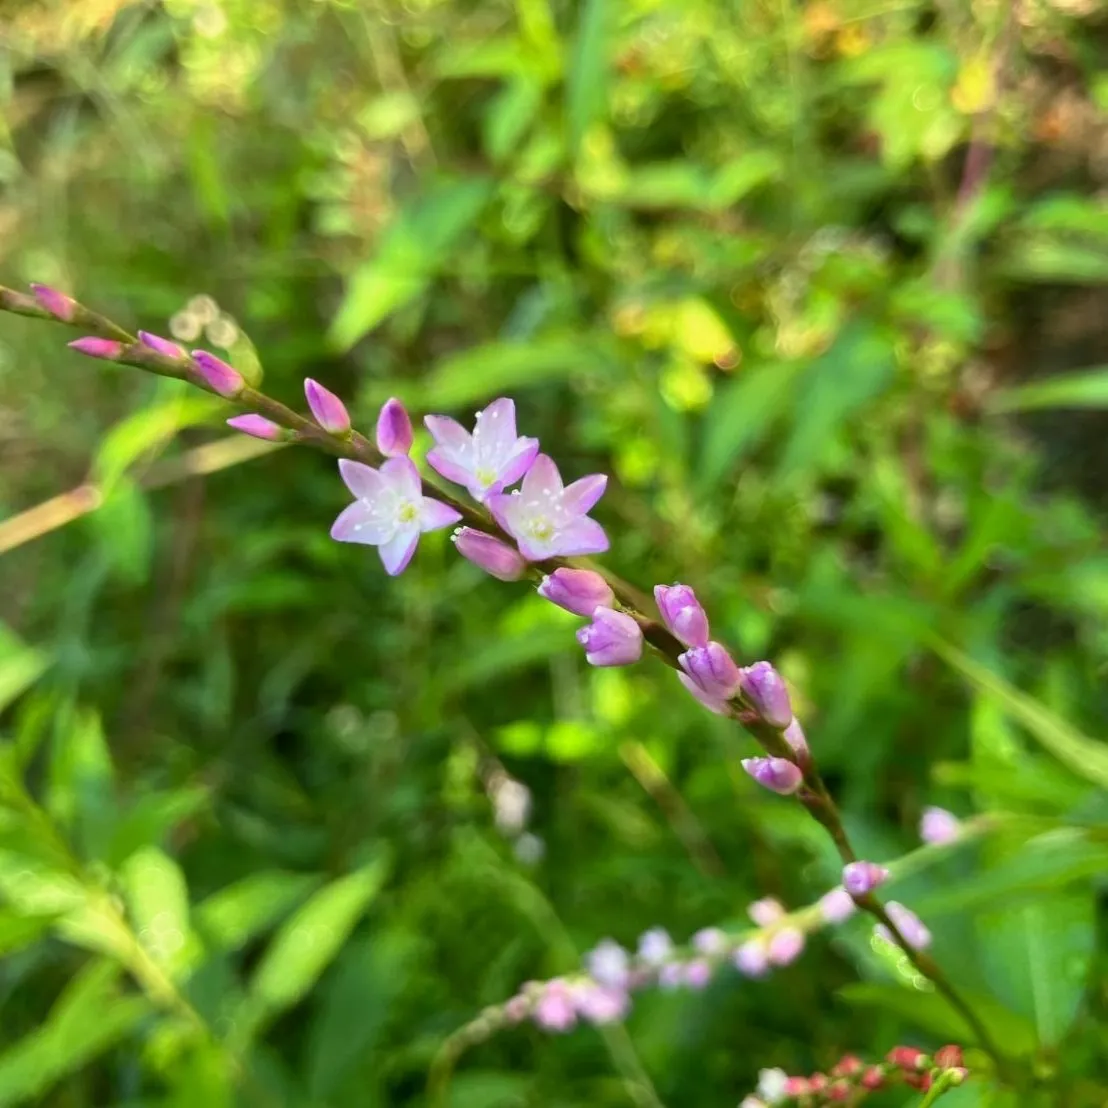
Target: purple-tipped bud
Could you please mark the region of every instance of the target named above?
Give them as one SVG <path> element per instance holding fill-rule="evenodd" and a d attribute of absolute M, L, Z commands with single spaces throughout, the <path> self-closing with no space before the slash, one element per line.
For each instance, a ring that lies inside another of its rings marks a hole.
<path fill-rule="evenodd" d="M 598 607 L 610 607 L 615 599 L 613 591 L 602 576 L 590 570 L 559 568 L 549 575 L 544 576 L 538 588 L 539 594 L 556 605 L 576 614 L 591 617 Z"/>
<path fill-rule="evenodd" d="M 460 554 L 492 576 L 504 581 L 513 581 L 521 579 L 528 565 L 518 551 L 490 535 L 469 527 L 463 527 L 456 530 L 452 536 L 452 541 Z"/>
<path fill-rule="evenodd" d="M 761 661 L 742 670 L 742 690 L 746 698 L 766 723 L 781 730 L 787 728 L 794 717 L 787 688 L 782 678 L 769 662 Z"/>
<path fill-rule="evenodd" d="M 856 910 L 856 905 L 848 892 L 843 887 L 835 887 L 824 895 L 818 903 L 820 914 L 825 922 L 829 924 L 836 924 L 841 923 L 852 916 Z"/>
<path fill-rule="evenodd" d="M 723 953 L 727 946 L 727 936 L 721 929 L 714 927 L 708 927 L 698 931 L 692 936 L 691 945 L 698 953 L 708 956 L 714 956 Z"/>
<path fill-rule="evenodd" d="M 871 892 L 886 880 L 889 875 L 888 869 L 875 863 L 864 861 L 858 861 L 845 865 L 842 874 L 842 883 L 845 890 L 854 897 L 864 896 Z"/>
<path fill-rule="evenodd" d="M 783 737 L 796 754 L 800 757 L 808 756 L 809 750 L 805 734 L 798 720 L 794 718 L 787 728 L 783 731 Z"/>
<path fill-rule="evenodd" d="M 683 983 L 694 990 L 701 990 L 709 984 L 712 974 L 712 964 L 704 958 L 697 958 L 687 963 L 684 968 Z"/>
<path fill-rule="evenodd" d="M 598 607 L 593 614 L 593 622 L 578 630 L 576 637 L 585 650 L 588 663 L 597 667 L 627 665 L 638 661 L 642 654 L 643 638 L 641 628 L 632 617 L 607 607 Z"/>
<path fill-rule="evenodd" d="M 705 696 L 707 705 L 725 702 L 738 692 L 742 681 L 742 672 L 722 645 L 717 642 L 709 642 L 706 646 L 693 648 L 679 656 L 679 662 L 683 670 Z"/>
<path fill-rule="evenodd" d="M 640 936 L 637 953 L 640 960 L 650 966 L 658 966 L 665 962 L 672 952 L 673 948 L 672 940 L 668 933 L 662 928 L 652 928 Z"/>
<path fill-rule="evenodd" d="M 796 792 L 802 783 L 803 777 L 801 770 L 793 763 L 785 759 L 773 757 L 753 757 L 741 760 L 742 767 L 753 779 L 766 788 L 782 795 L 786 795 Z"/>
<path fill-rule="evenodd" d="M 673 635 L 689 647 L 705 647 L 708 643 L 709 627 L 707 617 L 692 588 L 678 583 L 672 586 L 656 585 L 654 595 L 664 622 Z"/>
<path fill-rule="evenodd" d="M 747 909 L 748 915 L 756 925 L 763 928 L 768 927 L 779 921 L 785 914 L 784 906 L 777 900 L 771 897 L 766 897 L 751 903 Z"/>
<path fill-rule="evenodd" d="M 612 988 L 624 988 L 627 982 L 630 965 L 630 960 L 627 951 L 612 939 L 604 939 L 585 957 L 585 964 L 589 975 L 600 985 Z"/>
<path fill-rule="evenodd" d="M 32 282 L 30 287 L 35 298 L 39 305 L 57 319 L 63 322 L 70 322 L 73 318 L 76 306 L 75 302 L 72 298 L 49 286 Z"/>
<path fill-rule="evenodd" d="M 246 383 L 242 375 L 225 361 L 206 351 L 197 350 L 192 353 L 192 359 L 206 384 L 219 395 L 228 398 L 234 398 L 242 392 Z"/>
<path fill-rule="evenodd" d="M 87 356 L 103 360 L 116 361 L 121 357 L 125 349 L 124 343 L 99 337 L 90 336 L 79 339 L 69 343 L 69 347 Z"/>
<path fill-rule="evenodd" d="M 747 977 L 756 978 L 762 977 L 767 973 L 769 966 L 768 954 L 766 944 L 762 939 L 756 938 L 745 942 L 738 947 L 733 956 L 733 962 L 738 971 Z"/>
<path fill-rule="evenodd" d="M 350 417 L 344 404 L 336 395 L 312 379 L 305 379 L 305 395 L 313 417 L 322 429 L 333 435 L 344 435 L 350 431 L 351 425 Z"/>
<path fill-rule="evenodd" d="M 804 933 L 796 928 L 784 928 L 771 936 L 767 945 L 767 954 L 769 962 L 776 966 L 785 966 L 796 960 L 804 949 L 805 941 Z"/>
<path fill-rule="evenodd" d="M 954 814 L 942 808 L 933 806 L 925 809 L 920 822 L 920 836 L 923 842 L 930 845 L 941 845 L 951 842 L 957 838 L 961 831 L 961 823 Z"/>
<path fill-rule="evenodd" d="M 260 415 L 252 413 L 231 418 L 227 420 L 227 424 L 236 430 L 256 438 L 271 441 L 281 441 L 287 437 L 287 432 L 274 422 Z"/>
<path fill-rule="evenodd" d="M 402 403 L 396 398 L 390 398 L 381 408 L 376 427 L 376 443 L 379 451 L 387 457 L 395 457 L 406 456 L 411 449 L 413 442 L 412 426 L 407 412 Z"/>
<path fill-rule="evenodd" d="M 930 945 L 932 937 L 930 932 L 915 913 L 900 903 L 891 901 L 885 906 L 888 915 L 898 930 L 910 946 L 916 949 L 923 949 Z M 875 933 L 890 942 L 894 941 L 888 929 L 882 923 L 875 927 Z"/>
<path fill-rule="evenodd" d="M 168 340 L 145 331 L 139 331 L 138 336 L 142 344 L 159 354 L 169 359 L 178 360 L 186 357 L 184 350 L 176 344 Z"/>

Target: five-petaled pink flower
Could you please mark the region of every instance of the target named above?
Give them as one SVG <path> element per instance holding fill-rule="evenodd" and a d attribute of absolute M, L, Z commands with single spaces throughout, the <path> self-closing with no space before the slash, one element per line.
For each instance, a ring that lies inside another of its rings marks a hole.
<path fill-rule="evenodd" d="M 521 489 L 509 494 L 499 493 L 489 497 L 488 506 L 500 526 L 516 539 L 521 553 L 530 561 L 540 561 L 557 556 L 575 556 L 602 553 L 609 548 L 608 538 L 602 527 L 586 515 L 602 496 L 607 482 L 607 476 L 600 474 L 585 476 L 565 488 L 555 462 L 546 455 L 539 454 L 524 478 Z"/>
<path fill-rule="evenodd" d="M 477 414 L 473 433 L 469 432 L 452 418 L 430 414 L 423 420 L 437 444 L 427 453 L 427 461 L 441 476 L 465 487 L 477 501 L 482 502 L 516 483 L 527 473 L 538 453 L 539 444 L 536 438 L 517 437 L 514 400 L 500 397 Z"/>
<path fill-rule="evenodd" d="M 382 562 L 389 576 L 397 576 L 407 567 L 416 549 L 421 533 L 449 526 L 461 520 L 460 514 L 448 505 L 423 495 L 418 470 L 408 457 L 387 459 L 379 469 L 348 459 L 340 459 L 338 465 L 345 484 L 357 499 L 340 514 L 331 528 L 331 537 L 339 541 L 377 545 Z"/>

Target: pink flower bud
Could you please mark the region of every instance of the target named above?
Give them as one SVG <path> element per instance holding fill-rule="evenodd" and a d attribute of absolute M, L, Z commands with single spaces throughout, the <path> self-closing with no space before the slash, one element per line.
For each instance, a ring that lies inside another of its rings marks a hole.
<path fill-rule="evenodd" d="M 738 692 L 742 681 L 742 672 L 734 662 L 725 648 L 717 642 L 709 642 L 706 646 L 692 648 L 679 656 L 679 663 L 686 674 L 711 702 L 726 702 Z"/>
<path fill-rule="evenodd" d="M 90 336 L 68 343 L 69 347 L 87 356 L 103 360 L 116 361 L 123 355 L 125 348 L 124 343 L 99 337 Z"/>
<path fill-rule="evenodd" d="M 272 421 L 258 414 L 250 413 L 228 419 L 227 424 L 237 430 L 253 437 L 269 441 L 281 441 L 288 436 L 288 432 Z"/>
<path fill-rule="evenodd" d="M 593 622 L 578 630 L 576 638 L 585 649 L 587 662 L 594 666 L 618 666 L 632 664 L 640 659 L 643 646 L 643 635 L 638 623 L 630 616 L 607 607 L 598 607 L 593 614 Z"/>
<path fill-rule="evenodd" d="M 567 983 L 559 978 L 546 983 L 533 1008 L 533 1017 L 536 1024 L 544 1030 L 552 1032 L 562 1032 L 570 1030 L 576 1022 L 577 1015 L 571 991 Z"/>
<path fill-rule="evenodd" d="M 336 395 L 312 379 L 305 379 L 306 398 L 313 417 L 322 429 L 333 435 L 344 435 L 350 431 L 351 425 L 350 417 L 344 404 Z"/>
<path fill-rule="evenodd" d="M 469 527 L 461 527 L 453 533 L 452 540 L 460 554 L 492 576 L 504 581 L 514 581 L 520 579 L 526 571 L 527 563 L 515 549 L 490 535 Z"/>
<path fill-rule="evenodd" d="M 796 792 L 804 781 L 800 768 L 786 759 L 774 757 L 754 757 L 741 760 L 741 766 L 753 779 L 766 788 L 782 795 L 787 795 Z"/>
<path fill-rule="evenodd" d="M 175 343 L 145 331 L 139 331 L 138 336 L 142 344 L 164 357 L 175 360 L 179 360 L 186 357 L 184 350 Z"/>
<path fill-rule="evenodd" d="M 710 962 L 702 958 L 697 958 L 687 963 L 684 968 L 683 981 L 688 987 L 698 991 L 703 989 L 709 984 L 712 974 L 712 967 Z"/>
<path fill-rule="evenodd" d="M 516 1024 L 522 1021 L 530 1011 L 530 1000 L 521 994 L 509 999 L 504 1006 L 505 1019 L 512 1024 Z"/>
<path fill-rule="evenodd" d="M 766 943 L 761 939 L 755 938 L 745 942 L 738 947 L 733 956 L 733 962 L 738 971 L 747 977 L 758 978 L 764 976 L 769 968 L 769 961 Z"/>
<path fill-rule="evenodd" d="M 953 841 L 959 836 L 961 829 L 961 823 L 954 814 L 940 807 L 931 806 L 925 809 L 922 816 L 919 830 L 922 841 L 929 845 L 942 845 Z"/>
<path fill-rule="evenodd" d="M 63 322 L 70 322 L 73 317 L 76 305 L 72 298 L 47 285 L 32 283 L 30 287 L 38 304 L 57 319 Z"/>
<path fill-rule="evenodd" d="M 842 883 L 845 890 L 852 896 L 857 897 L 866 895 L 885 881 L 889 875 L 889 870 L 885 867 L 866 861 L 857 861 L 846 865 L 842 872 Z"/>
<path fill-rule="evenodd" d="M 806 736 L 798 720 L 794 718 L 783 733 L 783 737 L 796 754 L 800 757 L 806 756 L 809 752 Z"/>
<path fill-rule="evenodd" d="M 192 353 L 192 359 L 205 383 L 218 395 L 228 398 L 234 398 L 242 392 L 245 386 L 245 381 L 242 375 L 226 362 L 212 354 L 202 350 L 197 350 Z"/>
<path fill-rule="evenodd" d="M 640 936 L 637 953 L 640 960 L 650 966 L 658 966 L 664 963 L 672 952 L 673 946 L 672 939 L 663 928 L 657 927 L 649 930 Z"/>
<path fill-rule="evenodd" d="M 676 584 L 672 586 L 656 585 L 654 591 L 655 598 L 665 624 L 674 636 L 689 647 L 705 647 L 708 643 L 709 626 L 706 615 L 693 590 L 686 585 Z"/>
<path fill-rule="evenodd" d="M 622 1020 L 630 1009 L 630 999 L 627 993 L 622 989 L 598 985 L 588 981 L 574 989 L 574 1000 L 577 1011 L 583 1019 L 595 1025 L 601 1026 Z"/>
<path fill-rule="evenodd" d="M 898 902 L 890 901 L 886 906 L 887 914 L 907 943 L 915 949 L 924 949 L 930 945 L 932 937 L 930 931 L 912 911 Z M 875 933 L 890 942 L 895 941 L 888 929 L 881 923 L 874 928 Z"/>
<path fill-rule="evenodd" d="M 784 906 L 777 900 L 771 897 L 766 897 L 751 903 L 747 909 L 748 915 L 755 924 L 763 928 L 771 926 L 782 918 L 785 914 Z"/>
<path fill-rule="evenodd" d="M 796 928 L 788 927 L 778 931 L 769 938 L 767 949 L 768 959 L 771 964 L 778 966 L 785 966 L 796 960 L 804 949 L 805 941 L 804 933 Z"/>
<path fill-rule="evenodd" d="M 714 927 L 708 927 L 698 931 L 692 936 L 691 945 L 698 953 L 708 956 L 714 956 L 723 953 L 727 946 L 727 936 L 721 929 Z"/>
<path fill-rule="evenodd" d="M 411 449 L 413 442 L 412 426 L 406 409 L 397 398 L 390 398 L 381 408 L 376 427 L 376 443 L 380 452 L 387 457 L 406 456 Z"/>
<path fill-rule="evenodd" d="M 599 984 L 607 987 L 623 989 L 626 985 L 630 966 L 630 959 L 626 950 L 612 939 L 604 939 L 599 942 L 595 948 L 586 955 L 585 964 L 589 975 Z"/>
<path fill-rule="evenodd" d="M 539 594 L 556 605 L 576 614 L 591 617 L 598 607 L 610 607 L 615 599 L 613 591 L 601 575 L 590 570 L 559 568 L 549 575 L 544 576 L 537 590 Z"/>
<path fill-rule="evenodd" d="M 829 924 L 839 924 L 852 916 L 856 910 L 856 905 L 848 892 L 843 887 L 836 887 L 825 894 L 818 903 L 819 910 L 824 921 Z"/>
<path fill-rule="evenodd" d="M 788 691 L 782 678 L 769 662 L 763 661 L 742 669 L 742 690 L 746 698 L 765 722 L 774 727 L 784 729 L 792 722 L 793 714 Z"/>

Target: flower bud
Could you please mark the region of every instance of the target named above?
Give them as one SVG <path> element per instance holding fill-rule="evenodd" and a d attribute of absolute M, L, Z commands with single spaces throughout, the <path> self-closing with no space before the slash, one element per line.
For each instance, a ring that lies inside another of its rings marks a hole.
<path fill-rule="evenodd" d="M 576 1012 L 571 991 L 566 982 L 560 979 L 555 979 L 546 983 L 534 1004 L 532 1013 L 535 1022 L 541 1029 L 552 1032 L 562 1032 L 570 1030 L 576 1022 Z"/>
<path fill-rule="evenodd" d="M 931 1060 L 925 1052 L 917 1048 L 905 1046 L 898 1046 L 891 1049 L 886 1056 L 887 1061 L 898 1068 L 910 1072 L 923 1072 L 931 1067 Z"/>
<path fill-rule="evenodd" d="M 492 576 L 504 581 L 514 581 L 520 579 L 526 570 L 527 563 L 515 549 L 490 535 L 469 527 L 461 527 L 454 532 L 451 539 L 460 554 Z"/>
<path fill-rule="evenodd" d="M 61 322 L 70 322 L 73 318 L 76 305 L 72 298 L 49 286 L 32 282 L 30 286 L 35 299 L 41 307 Z"/>
<path fill-rule="evenodd" d="M 956 1044 L 948 1044 L 938 1049 L 934 1055 L 934 1066 L 944 1069 L 964 1066 L 964 1058 L 962 1048 Z"/>
<path fill-rule="evenodd" d="M 742 682 L 742 672 L 734 662 L 725 648 L 717 642 L 709 642 L 706 646 L 692 648 L 679 656 L 678 661 L 685 673 L 711 701 L 726 702 L 738 692 Z"/>
<path fill-rule="evenodd" d="M 186 357 L 184 350 L 175 343 L 148 332 L 138 331 L 138 337 L 143 345 L 164 357 L 175 360 L 180 360 Z"/>
<path fill-rule="evenodd" d="M 574 989 L 574 1000 L 577 1011 L 587 1022 L 600 1026 L 623 1020 L 630 1008 L 630 1000 L 628 994 L 623 989 L 601 986 L 587 981 Z"/>
<path fill-rule="evenodd" d="M 610 607 L 615 599 L 613 591 L 601 575 L 590 570 L 561 568 L 543 578 L 537 590 L 540 595 L 562 608 L 579 615 L 591 617 L 597 607 Z"/>
<path fill-rule="evenodd" d="M 768 927 L 779 921 L 785 914 L 784 906 L 777 900 L 771 897 L 765 897 L 751 903 L 747 908 L 747 912 L 752 921 L 758 926 L 762 928 Z"/>
<path fill-rule="evenodd" d="M 673 946 L 672 939 L 663 928 L 657 927 L 649 930 L 640 936 L 637 952 L 638 958 L 649 966 L 658 966 L 665 962 L 672 952 Z"/>
<path fill-rule="evenodd" d="M 792 1076 L 788 1078 L 783 1091 L 783 1096 L 799 1098 L 805 1097 L 812 1091 L 810 1083 L 808 1078 L 801 1076 Z"/>
<path fill-rule="evenodd" d="M 710 962 L 703 958 L 696 958 L 687 963 L 684 968 L 683 983 L 689 987 L 698 991 L 703 989 L 709 984 L 712 974 L 712 967 Z"/>
<path fill-rule="evenodd" d="M 732 960 L 737 970 L 745 976 L 752 978 L 758 978 L 765 975 L 769 967 L 768 953 L 765 942 L 761 939 L 755 938 L 742 943 L 735 951 Z"/>
<path fill-rule="evenodd" d="M 800 768 L 786 759 L 774 757 L 753 757 L 741 760 L 742 768 L 756 781 L 764 787 L 782 795 L 786 795 L 796 792 L 804 781 Z"/>
<path fill-rule="evenodd" d="M 328 433 L 341 436 L 350 431 L 351 425 L 350 417 L 344 404 L 335 394 L 312 379 L 305 379 L 305 395 L 312 414 L 319 426 Z"/>
<path fill-rule="evenodd" d="M 656 585 L 654 595 L 664 622 L 673 635 L 689 647 L 703 647 L 708 645 L 709 627 L 707 617 L 692 588 L 678 583 L 672 586 Z"/>
<path fill-rule="evenodd" d="M 797 928 L 787 927 L 778 931 L 769 938 L 767 945 L 767 954 L 769 962 L 776 966 L 784 966 L 792 963 L 803 951 L 805 944 L 805 937 L 803 932 Z"/>
<path fill-rule="evenodd" d="M 866 861 L 857 861 L 846 865 L 842 872 L 842 885 L 851 896 L 858 897 L 866 895 L 885 881 L 889 875 L 889 870 L 885 867 Z"/>
<path fill-rule="evenodd" d="M 862 1087 L 871 1090 L 880 1088 L 884 1085 L 885 1079 L 885 1074 L 880 1066 L 872 1065 L 866 1069 L 861 1078 L 860 1083 Z"/>
<path fill-rule="evenodd" d="M 809 752 L 807 741 L 803 730 L 798 720 L 795 717 L 784 731 L 782 736 L 799 758 L 805 757 Z"/>
<path fill-rule="evenodd" d="M 836 887 L 825 894 L 818 903 L 820 914 L 824 921 L 829 924 L 837 924 L 843 922 L 854 914 L 857 907 L 849 894 L 843 887 Z"/>
<path fill-rule="evenodd" d="M 833 1077 L 852 1077 L 861 1074 L 864 1068 L 864 1064 L 861 1059 L 854 1055 L 847 1054 L 842 1057 L 838 1063 L 832 1068 L 831 1073 Z"/>
<path fill-rule="evenodd" d="M 217 394 L 226 398 L 234 398 L 242 392 L 246 383 L 242 375 L 226 362 L 211 353 L 201 350 L 195 350 L 191 356 L 204 382 Z"/>
<path fill-rule="evenodd" d="M 698 931 L 692 936 L 691 945 L 698 953 L 708 956 L 718 955 L 726 949 L 727 943 L 727 936 L 721 929 L 714 927 L 707 927 Z"/>
<path fill-rule="evenodd" d="M 792 1094 L 788 1091 L 792 1080 L 782 1068 L 764 1068 L 759 1071 L 759 1078 L 757 1088 L 757 1094 L 771 1104 L 775 1103 Z"/>
<path fill-rule="evenodd" d="M 258 414 L 251 413 L 227 419 L 227 424 L 236 430 L 256 438 L 271 441 L 282 441 L 288 437 L 288 432 L 272 421 Z"/>
<path fill-rule="evenodd" d="M 641 657 L 643 645 L 643 635 L 638 623 L 630 616 L 607 607 L 598 607 L 593 614 L 593 622 L 578 630 L 576 638 L 585 649 L 587 662 L 594 666 L 620 666 L 634 663 Z"/>
<path fill-rule="evenodd" d="M 932 937 L 930 932 L 915 913 L 898 902 L 890 901 L 886 906 L 887 914 L 907 943 L 915 949 L 924 949 L 930 945 Z M 876 934 L 890 942 L 895 942 L 889 930 L 881 923 L 874 928 Z"/>
<path fill-rule="evenodd" d="M 69 347 L 87 356 L 103 360 L 116 361 L 123 355 L 125 348 L 124 343 L 104 338 L 91 336 L 79 339 L 69 343 Z"/>
<path fill-rule="evenodd" d="M 604 939 L 590 952 L 586 955 L 585 963 L 588 973 L 598 984 L 612 988 L 624 988 L 628 979 L 630 960 L 627 951 L 612 939 Z"/>
<path fill-rule="evenodd" d="M 412 426 L 406 409 L 397 398 L 390 398 L 381 408 L 376 426 L 376 443 L 379 451 L 387 457 L 395 457 L 406 456 L 411 449 L 413 442 Z"/>
<path fill-rule="evenodd" d="M 940 807 L 933 806 L 925 808 L 921 819 L 919 831 L 921 840 L 928 845 L 942 845 L 953 841 L 959 836 L 961 829 L 961 823 L 954 814 Z"/>
<path fill-rule="evenodd" d="M 793 713 L 787 688 L 782 678 L 769 662 L 763 661 L 742 669 L 742 692 L 764 721 L 771 726 L 782 729 L 787 728 L 793 719 Z"/>

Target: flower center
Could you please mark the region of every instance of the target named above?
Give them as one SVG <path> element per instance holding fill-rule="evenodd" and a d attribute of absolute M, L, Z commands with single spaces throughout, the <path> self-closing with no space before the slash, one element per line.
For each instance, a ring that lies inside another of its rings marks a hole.
<path fill-rule="evenodd" d="M 538 517 L 530 521 L 527 525 L 527 530 L 530 536 L 535 539 L 541 541 L 547 541 L 553 537 L 555 529 L 550 520 L 544 517 Z"/>
<path fill-rule="evenodd" d="M 476 475 L 477 479 L 480 484 L 486 487 L 490 486 L 496 481 L 496 472 L 488 467 L 477 468 Z"/>
<path fill-rule="evenodd" d="M 401 523 L 410 523 L 418 520 L 418 510 L 415 504 L 409 501 L 402 504 L 399 508 L 397 514 L 397 520 Z"/>

